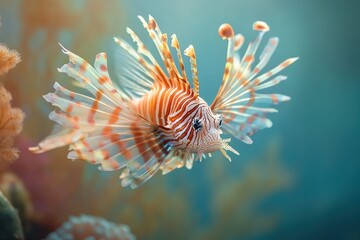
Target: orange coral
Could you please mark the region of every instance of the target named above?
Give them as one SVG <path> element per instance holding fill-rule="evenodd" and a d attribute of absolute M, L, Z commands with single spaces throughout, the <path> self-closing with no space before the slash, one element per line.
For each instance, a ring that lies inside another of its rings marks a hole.
<path fill-rule="evenodd" d="M 12 147 L 13 143 L 13 141 L 12 137 L 4 137 L 0 138 L 0 161 L 3 160 L 10 162 L 18 158 L 18 151 L 17 149 Z"/>
<path fill-rule="evenodd" d="M 22 124 L 24 117 L 24 113 L 20 109 L 16 108 L 12 108 L 10 104 L 11 96 L 9 92 L 0 84 L 0 161 L 4 160 L 10 162 L 18 157 L 18 153 L 16 149 L 11 146 L 13 141 L 12 137 L 16 136 L 22 129 Z"/>
<path fill-rule="evenodd" d="M 17 135 L 22 129 L 22 124 L 24 117 L 24 113 L 20 109 L 16 108 L 12 108 L 10 103 L 12 98 L 10 93 L 0 83 L 0 162 L 4 160 L 8 162 L 12 161 L 18 157 L 18 151 L 12 147 L 13 141 L 13 137 Z M 10 50 L 2 44 L 0 44 L 0 75 L 7 73 L 11 69 L 18 63 L 20 62 L 20 58 L 19 53 L 13 50 Z"/>
<path fill-rule="evenodd" d="M 14 136 L 18 134 L 22 129 L 22 123 L 24 116 L 23 112 L 20 109 L 16 108 L 12 108 L 10 104 L 11 99 L 12 99 L 10 94 L 0 83 L 0 137 Z"/>
<path fill-rule="evenodd" d="M 18 52 L 14 50 L 9 50 L 5 45 L 1 44 L 0 45 L 0 75 L 6 74 L 9 70 L 15 67 L 20 61 L 20 56 Z"/>

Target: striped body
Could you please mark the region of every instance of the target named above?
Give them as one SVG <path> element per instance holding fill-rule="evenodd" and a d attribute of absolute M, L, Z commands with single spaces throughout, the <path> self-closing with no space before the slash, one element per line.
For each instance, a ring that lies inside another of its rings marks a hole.
<path fill-rule="evenodd" d="M 155 124 L 162 126 L 167 126 L 170 120 L 168 119 L 169 115 L 175 111 L 184 109 L 184 103 L 188 103 L 197 100 L 188 92 L 184 91 L 177 88 L 166 88 L 161 86 L 159 87 L 155 87 L 146 94 L 140 99 L 136 99 L 131 102 L 134 107 L 135 111 L 149 120 Z"/>
<path fill-rule="evenodd" d="M 110 171 L 124 169 L 120 175 L 122 186 L 137 187 L 149 179 L 159 170 L 164 174 L 184 166 L 191 170 L 194 160 L 201 160 L 204 154 L 219 151 L 230 160 L 226 152 L 239 153 L 228 144 L 231 140 L 220 138 L 223 131 L 248 144 L 252 143 L 250 136 L 259 130 L 271 127 L 272 123 L 266 115 L 278 111 L 268 106 L 289 100 L 289 97 L 278 94 L 260 94 L 261 90 L 276 85 L 285 80 L 285 76 L 275 76 L 298 58 L 289 58 L 269 71 L 261 74 L 278 44 L 278 38 L 270 38 L 259 58 L 259 62 L 254 66 L 257 51 L 264 34 L 270 29 L 265 22 L 254 22 L 253 29 L 259 32 L 257 38 L 249 44 L 247 49 L 241 58 L 238 52 L 244 41 L 243 35 L 235 34 L 230 24 L 223 24 L 219 29 L 219 35 L 228 41 L 227 56 L 223 78 L 218 92 L 212 104 L 206 103 L 199 95 L 199 86 L 195 50 L 191 45 L 183 52 L 190 59 L 193 87 L 191 87 L 186 73 L 179 42 L 175 35 L 171 35 L 171 45 L 176 51 L 177 65 L 168 45 L 168 35 L 162 33 L 155 20 L 150 15 L 148 21 L 139 16 L 144 27 L 148 32 L 156 47 L 164 69 L 133 30 L 126 28 L 136 45 L 136 49 L 119 37 L 114 40 L 120 47 L 116 56 L 117 82 L 111 81 L 108 71 L 106 53 L 97 54 L 93 68 L 88 62 L 63 47 L 63 52 L 69 56 L 70 62 L 58 69 L 75 79 L 75 85 L 88 90 L 89 94 L 85 95 L 67 89 L 55 83 L 55 92 L 43 96 L 46 100 L 58 108 L 48 116 L 57 123 L 52 134 L 30 150 L 39 153 L 65 145 L 71 145 L 68 158 L 85 160 L 98 165 L 100 170 Z"/>
<path fill-rule="evenodd" d="M 192 153 L 197 153 L 202 146 L 204 153 L 216 151 L 221 146 L 220 139 L 220 134 L 219 117 L 215 116 L 206 102 L 199 97 L 195 98 L 191 92 L 182 91 L 176 88 L 160 88 L 155 88 L 141 98 L 132 102 L 133 109 L 141 115 L 155 124 L 164 127 L 169 127 L 172 131 L 172 140 L 168 141 L 174 148 L 183 149 L 187 149 Z M 199 119 L 204 125 L 203 131 L 196 131 L 193 127 L 193 119 Z M 217 145 L 217 148 L 206 148 L 206 146 L 214 146 Z"/>

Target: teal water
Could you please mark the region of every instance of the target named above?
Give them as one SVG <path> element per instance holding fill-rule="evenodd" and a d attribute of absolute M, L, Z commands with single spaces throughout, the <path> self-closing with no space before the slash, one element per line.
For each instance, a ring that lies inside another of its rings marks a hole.
<path fill-rule="evenodd" d="M 289 79 L 272 90 L 292 97 L 291 101 L 278 106 L 279 113 L 272 115 L 273 127 L 255 134 L 253 145 L 247 145 L 233 139 L 232 144 L 241 154 L 229 163 L 217 154 L 214 159 L 195 164 L 191 171 L 179 170 L 165 176 L 161 176 L 156 179 L 168 183 L 169 193 L 187 185 L 185 198 L 192 213 L 184 218 L 193 224 L 191 228 L 182 230 L 187 238 L 201 239 L 208 229 L 219 227 L 225 232 L 224 239 L 360 239 L 360 189 L 358 185 L 360 178 L 360 151 L 358 137 L 360 133 L 358 122 L 360 115 L 360 79 L 358 71 L 360 64 L 359 2 L 354 0 L 341 1 L 286 1 L 274 0 L 240 1 L 231 0 L 215 1 L 154 1 L 119 1 L 121 9 L 102 13 L 109 27 L 100 44 L 91 43 L 92 49 L 86 51 L 87 40 L 80 45 L 72 45 L 77 35 L 68 30 L 63 30 L 53 39 L 55 43 L 50 47 L 56 49 L 58 41 L 64 42 L 75 52 L 86 52 L 91 62 L 97 52 L 106 51 L 110 57 L 110 66 L 114 66 L 115 45 L 110 36 L 120 36 L 131 41 L 125 31 L 125 26 L 131 27 L 143 39 L 149 39 L 136 15 L 146 16 L 150 14 L 155 17 L 161 29 L 169 35 L 176 33 L 183 50 L 191 43 L 196 49 L 201 97 L 211 104 L 221 82 L 225 60 L 227 43 L 218 36 L 217 29 L 224 21 L 233 25 L 235 32 L 241 32 L 245 37 L 245 44 L 257 36 L 251 27 L 253 22 L 259 20 L 266 21 L 272 29 L 264 38 L 275 36 L 280 37 L 280 43 L 268 67 L 274 66 L 289 57 L 299 56 L 300 60 L 283 72 Z M 17 17 L 21 9 L 21 0 L 13 6 L 6 1 L 0 1 L 2 21 L 1 40 L 14 48 L 21 45 L 22 24 Z M 41 117 L 44 122 L 50 109 L 39 97 L 50 90 L 52 85 L 39 87 L 38 114 L 28 112 L 29 125 L 35 126 L 34 119 Z M 103 34 L 101 25 L 92 25 L 90 16 L 86 31 L 92 32 L 87 37 Z M 171 235 L 171 231 L 165 228 L 148 239 Z M 41 40 L 41 32 L 30 40 L 34 50 Z M 279 183 L 269 190 L 265 187 L 272 178 L 280 178 Z M 249 184 L 238 186 L 248 175 L 250 170 L 259 180 L 250 177 Z M 221 209 L 231 202 L 234 206 L 230 212 Z M 73 9 L 81 9 L 82 1 L 75 1 Z M 151 188 L 157 184 L 150 181 L 142 187 Z M 67 59 L 62 58 L 54 60 L 61 66 Z M 89 167 L 88 174 L 92 175 L 98 173 Z M 89 18 L 86 12 L 78 18 Z M 5 19 L 11 19 L 11 25 L 5 23 Z M 49 45 L 41 49 L 46 54 Z M 268 162 L 274 157 L 275 166 Z M 154 215 L 150 222 L 161 217 Z M 115 192 L 121 186 L 112 186 Z M 37 134 L 34 141 L 38 141 L 41 137 Z M 151 40 L 144 40 L 149 46 Z M 129 226 L 136 229 L 143 226 Z M 220 239 L 214 234 L 212 239 Z M 48 133 L 43 131 L 42 138 Z M 58 77 L 53 68 L 53 75 Z M 39 71 L 47 71 L 41 67 Z"/>

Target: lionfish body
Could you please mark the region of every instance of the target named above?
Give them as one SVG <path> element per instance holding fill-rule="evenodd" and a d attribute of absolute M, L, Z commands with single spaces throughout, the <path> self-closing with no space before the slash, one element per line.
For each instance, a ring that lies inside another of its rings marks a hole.
<path fill-rule="evenodd" d="M 222 83 L 214 102 L 209 106 L 199 95 L 199 89 L 195 51 L 191 44 L 184 52 L 190 58 L 193 86 L 191 87 L 186 74 L 179 43 L 175 35 L 172 35 L 171 45 L 177 52 L 178 68 L 170 51 L 167 35 L 162 33 L 154 19 L 150 16 L 148 22 L 139 17 L 157 49 L 164 66 L 165 71 L 135 33 L 129 27 L 127 31 L 137 46 L 136 50 L 123 39 L 115 38 L 115 42 L 121 47 L 117 63 L 119 80 L 117 84 L 111 81 L 107 69 L 106 54 L 101 53 L 96 56 L 94 67 L 76 55 L 63 48 L 63 52 L 69 56 L 70 62 L 58 70 L 76 79 L 76 85 L 86 89 L 91 93 L 91 97 L 67 89 L 55 83 L 55 92 L 44 96 L 47 101 L 59 108 L 51 113 L 48 117 L 57 123 L 52 134 L 30 150 L 39 153 L 61 146 L 70 145 L 69 159 L 82 159 L 94 164 L 99 164 L 101 170 L 114 170 L 125 168 L 120 176 L 123 185 L 135 188 L 150 178 L 160 169 L 164 174 L 184 166 L 190 169 L 194 160 L 201 159 L 204 154 L 220 150 L 226 158 L 230 159 L 226 152 L 227 150 L 239 154 L 228 143 L 231 139 L 222 139 L 220 135 L 225 132 L 247 143 L 252 143 L 250 136 L 256 131 L 273 125 L 265 114 L 277 111 L 267 106 L 289 100 L 289 97 L 278 94 L 259 94 L 259 90 L 273 86 L 284 80 L 285 76 L 274 76 L 298 58 L 289 58 L 268 72 L 259 74 L 269 60 L 277 45 L 279 39 L 271 38 L 261 54 L 258 63 L 253 67 L 256 52 L 264 33 L 270 29 L 264 22 L 255 22 L 253 28 L 260 33 L 249 45 L 244 55 L 241 59 L 238 52 L 244 40 L 240 34 L 235 35 L 230 24 L 223 24 L 219 29 L 220 36 L 228 40 L 227 58 Z"/>

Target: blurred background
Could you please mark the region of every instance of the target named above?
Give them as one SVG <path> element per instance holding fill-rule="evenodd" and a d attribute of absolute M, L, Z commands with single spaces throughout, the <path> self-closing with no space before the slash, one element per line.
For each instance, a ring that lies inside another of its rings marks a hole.
<path fill-rule="evenodd" d="M 22 62 L 0 79 L 13 96 L 12 105 L 21 108 L 26 114 L 23 132 L 14 140 L 21 156 L 12 164 L 1 162 L 0 188 L 11 193 L 18 207 L 25 237 L 29 239 L 43 238 L 56 229 L 72 215 L 86 214 L 101 217 L 113 222 L 127 224 L 138 239 L 360 239 L 360 156 L 358 120 L 360 116 L 360 79 L 358 71 L 360 64 L 359 2 L 354 0 L 341 1 L 325 0 L 282 1 L 278 0 L 167 1 L 73 0 L 0 0 L 0 41 L 21 54 Z M 47 117 L 52 108 L 41 96 L 52 91 L 53 82 L 65 83 L 70 79 L 64 74 L 58 73 L 57 69 L 69 60 L 60 50 L 58 41 L 67 48 L 92 63 L 99 52 L 106 52 L 110 59 L 110 75 L 114 76 L 114 49 L 113 36 L 119 36 L 132 42 L 125 29 L 129 25 L 149 46 L 151 42 L 136 15 L 154 16 L 162 30 L 170 35 L 176 33 L 183 49 L 191 44 L 196 48 L 201 96 L 211 104 L 221 81 L 224 67 L 227 43 L 218 36 L 217 30 L 222 23 L 227 22 L 244 35 L 246 44 L 257 35 L 252 29 L 252 22 L 259 20 L 266 21 L 272 29 L 265 37 L 277 36 L 281 41 L 269 65 L 274 66 L 289 57 L 299 56 L 300 60 L 283 72 L 289 79 L 271 91 L 291 96 L 292 100 L 279 106 L 279 113 L 271 115 L 274 126 L 253 136 L 254 143 L 250 146 L 233 139 L 232 144 L 240 153 L 239 157 L 233 156 L 231 163 L 218 154 L 200 163 L 195 163 L 193 170 L 179 169 L 166 176 L 157 175 L 137 190 L 121 188 L 117 172 L 105 173 L 97 171 L 97 167 L 78 161 L 73 162 L 67 159 L 67 147 L 36 156 L 27 150 L 29 146 L 34 146 L 51 132 L 52 123 Z"/>

